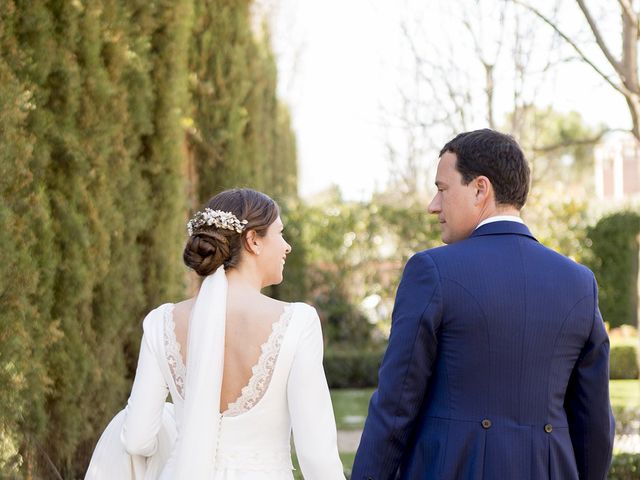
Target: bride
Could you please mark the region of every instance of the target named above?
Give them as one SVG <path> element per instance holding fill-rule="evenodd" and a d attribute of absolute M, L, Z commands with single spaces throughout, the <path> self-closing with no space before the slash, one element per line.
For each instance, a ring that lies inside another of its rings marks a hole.
<path fill-rule="evenodd" d="M 283 237 L 278 205 L 265 194 L 249 189 L 234 189 L 217 194 L 187 224 L 189 236 L 183 255 L 186 264 L 204 278 L 197 297 L 175 304 L 164 304 L 149 313 L 143 323 L 143 334 L 137 371 L 128 404 L 110 423 L 96 446 L 86 478 L 91 479 L 288 480 L 293 479 L 290 446 L 291 430 L 303 477 L 308 480 L 345 480 L 337 449 L 335 421 L 322 363 L 323 343 L 320 323 L 315 309 L 304 303 L 285 303 L 263 295 L 261 288 L 282 282 L 285 259 L 292 249 Z M 164 403 L 169 392 L 174 404 Z"/>

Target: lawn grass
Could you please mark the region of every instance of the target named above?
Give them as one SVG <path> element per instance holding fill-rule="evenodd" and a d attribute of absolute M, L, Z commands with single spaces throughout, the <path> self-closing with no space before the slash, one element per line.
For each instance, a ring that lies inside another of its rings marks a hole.
<path fill-rule="evenodd" d="M 340 389 L 331 391 L 331 396 L 338 430 L 360 430 L 363 428 L 365 419 L 367 414 L 369 401 L 374 390 L 372 389 Z"/>
<path fill-rule="evenodd" d="M 613 408 L 640 408 L 640 380 L 610 380 L 610 396 Z"/>
<path fill-rule="evenodd" d="M 363 428 L 365 418 L 366 418 L 369 401 L 374 389 L 340 389 L 331 391 L 331 394 L 336 420 L 338 430 L 359 430 Z M 624 408 L 630 407 L 640 408 L 640 380 L 610 380 L 610 396 L 613 407 Z"/>
<path fill-rule="evenodd" d="M 633 337 L 626 337 L 622 338 L 611 338 L 610 341 L 611 347 L 622 346 L 634 346 L 634 347 L 638 346 L 638 339 Z"/>

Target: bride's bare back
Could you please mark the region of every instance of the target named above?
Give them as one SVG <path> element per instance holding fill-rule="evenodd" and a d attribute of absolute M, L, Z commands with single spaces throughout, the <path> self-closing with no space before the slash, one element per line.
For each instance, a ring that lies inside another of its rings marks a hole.
<path fill-rule="evenodd" d="M 228 294 L 225 339 L 224 368 L 220 401 L 220 407 L 222 412 L 226 411 L 230 405 L 239 398 L 242 390 L 249 382 L 253 374 L 252 369 L 258 362 L 261 354 L 261 347 L 269 338 L 274 323 L 282 317 L 286 303 L 272 299 L 264 295 L 247 291 L 237 292 L 231 289 Z M 188 343 L 189 316 L 195 303 L 195 299 L 191 299 L 175 304 L 173 312 L 173 318 L 175 325 L 176 339 L 180 346 L 183 360 L 186 366 Z"/>

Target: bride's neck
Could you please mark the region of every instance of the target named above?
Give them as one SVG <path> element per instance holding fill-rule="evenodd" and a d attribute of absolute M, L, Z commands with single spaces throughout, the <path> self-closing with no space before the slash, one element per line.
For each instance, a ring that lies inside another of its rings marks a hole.
<path fill-rule="evenodd" d="M 249 265 L 239 265 L 238 266 L 227 271 L 226 274 L 229 287 L 233 289 L 250 290 L 260 294 L 262 287 L 262 279 Z"/>

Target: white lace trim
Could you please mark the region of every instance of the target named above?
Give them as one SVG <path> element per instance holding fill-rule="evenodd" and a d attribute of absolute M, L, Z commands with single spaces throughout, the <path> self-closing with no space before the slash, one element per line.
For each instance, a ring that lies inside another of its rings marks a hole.
<path fill-rule="evenodd" d="M 172 376 L 176 387 L 179 394 L 184 398 L 184 389 L 186 374 L 186 367 L 182 357 L 180 344 L 177 341 L 175 333 L 175 324 L 173 316 L 174 305 L 165 310 L 164 329 L 164 341 L 166 357 L 169 367 Z"/>
<path fill-rule="evenodd" d="M 229 417 L 237 416 L 248 411 L 256 405 L 263 397 L 270 383 L 283 339 L 291 317 L 291 313 L 293 304 L 287 304 L 279 320 L 272 324 L 272 331 L 265 343 L 261 345 L 261 354 L 257 363 L 252 368 L 252 375 L 247 385 L 243 387 L 237 400 L 229 404 L 223 415 Z"/>
<path fill-rule="evenodd" d="M 256 364 L 252 368 L 252 375 L 247 385 L 243 387 L 237 400 L 229 404 L 223 415 L 230 417 L 237 416 L 253 408 L 263 397 L 271 381 L 283 339 L 290 320 L 293 304 L 286 305 L 280 318 L 272 324 L 272 331 L 265 343 L 261 344 L 261 354 Z M 178 393 L 184 399 L 184 390 L 187 370 L 181 352 L 181 347 L 177 340 L 175 333 L 175 324 L 173 316 L 174 304 L 165 310 L 164 321 L 164 343 L 167 362 Z"/>

